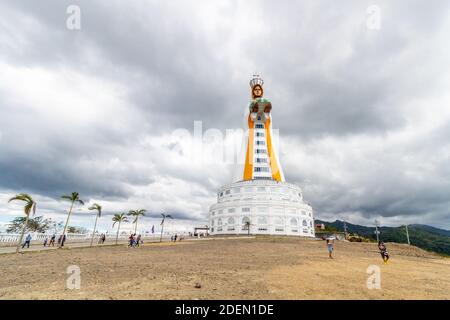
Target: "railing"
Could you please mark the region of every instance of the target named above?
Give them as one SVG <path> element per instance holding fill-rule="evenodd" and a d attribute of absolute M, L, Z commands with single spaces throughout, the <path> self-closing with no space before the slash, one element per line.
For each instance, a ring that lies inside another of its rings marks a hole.
<path fill-rule="evenodd" d="M 20 234 L 0 233 L 0 243 L 5 243 L 18 242 L 20 238 Z M 68 233 L 70 234 L 66 234 L 66 239 L 69 240 L 84 240 L 89 238 L 91 237 L 87 234 L 72 234 Z M 30 233 L 31 237 L 32 237 L 32 241 L 38 241 L 40 240 L 44 242 L 45 238 L 49 238 L 53 235 L 46 234 L 34 233 Z M 28 234 L 27 232 L 24 236 L 24 240 Z"/>
<path fill-rule="evenodd" d="M 8 233 L 0 233 L 0 246 L 4 245 L 9 246 L 7 245 L 17 244 L 20 238 L 20 234 Z M 71 242 L 79 242 L 90 241 L 92 234 L 81 234 L 67 233 L 66 236 L 66 241 Z M 31 233 L 25 233 L 23 241 L 25 241 L 26 235 L 30 234 L 32 238 L 32 242 L 42 242 L 42 244 L 47 237 L 49 241 L 53 234 Z M 155 234 L 142 234 L 141 236 L 143 240 L 160 239 L 160 234 L 153 233 Z M 128 240 L 129 234 L 121 233 L 118 238 L 120 240 Z M 116 239 L 116 234 L 112 233 L 106 235 L 107 240 Z M 173 234 L 164 232 L 163 238 L 169 237 Z M 95 234 L 94 241 L 98 241 L 100 237 L 100 234 Z M 177 234 L 185 237 L 188 233 L 178 232 Z M 59 238 L 60 234 L 56 234 L 56 241 Z"/>

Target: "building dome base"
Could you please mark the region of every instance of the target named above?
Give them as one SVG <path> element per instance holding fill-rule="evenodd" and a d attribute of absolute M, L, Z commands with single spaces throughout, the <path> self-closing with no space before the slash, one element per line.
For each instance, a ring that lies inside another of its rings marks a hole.
<path fill-rule="evenodd" d="M 271 180 L 258 180 L 237 181 L 219 189 L 217 196 L 217 203 L 211 206 L 209 214 L 210 235 L 239 235 L 243 234 L 262 235 L 280 235 L 293 236 L 314 237 L 314 224 L 312 207 L 303 201 L 301 188 L 293 184 Z"/>

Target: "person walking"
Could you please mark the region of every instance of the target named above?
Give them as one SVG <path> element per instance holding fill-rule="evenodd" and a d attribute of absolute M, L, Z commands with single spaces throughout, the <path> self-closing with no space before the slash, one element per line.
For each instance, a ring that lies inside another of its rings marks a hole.
<path fill-rule="evenodd" d="M 106 239 L 106 235 L 104 234 L 102 234 L 102 244 L 104 244 Z"/>
<path fill-rule="evenodd" d="M 175 234 L 174 237 L 174 242 L 178 241 L 177 240 L 177 234 Z"/>
<path fill-rule="evenodd" d="M 139 234 L 136 239 L 136 246 L 139 247 L 140 246 L 141 238 L 141 234 Z"/>
<path fill-rule="evenodd" d="M 134 240 L 135 242 L 134 237 L 134 235 L 132 234 L 130 234 L 129 239 L 129 244 L 128 246 L 130 247 L 134 247 Z"/>
<path fill-rule="evenodd" d="M 30 245 L 32 238 L 30 234 L 28 234 L 25 240 L 25 241 L 22 246 L 22 250 L 26 245 L 28 249 L 30 246 Z"/>
<path fill-rule="evenodd" d="M 53 246 L 54 248 L 55 242 L 56 236 L 57 235 L 53 234 L 50 240 L 49 246 Z"/>
<path fill-rule="evenodd" d="M 380 251 L 381 256 L 383 260 L 384 264 L 388 264 L 389 256 L 389 254 L 385 245 L 383 241 L 379 241 L 378 243 L 378 247 Z"/>
<path fill-rule="evenodd" d="M 326 241 L 327 245 L 327 249 L 329 254 L 329 258 L 332 259 L 333 259 L 334 243 L 334 238 L 330 238 L 332 237 L 328 238 L 327 239 Z"/>
<path fill-rule="evenodd" d="M 50 241 L 48 245 L 50 248 L 50 246 L 54 247 L 55 246 L 55 242 L 56 236 L 54 233 L 50 239 Z"/>
<path fill-rule="evenodd" d="M 45 237 L 45 239 L 43 245 L 45 248 L 47 245 L 48 241 L 48 237 Z"/>

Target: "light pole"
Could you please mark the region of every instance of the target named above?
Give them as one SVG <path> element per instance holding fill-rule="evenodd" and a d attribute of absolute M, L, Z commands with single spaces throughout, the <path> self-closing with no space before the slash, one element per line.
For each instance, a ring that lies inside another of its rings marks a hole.
<path fill-rule="evenodd" d="M 349 238 L 348 237 L 348 235 L 346 222 L 344 219 L 344 225 L 345 239 Z"/>
<path fill-rule="evenodd" d="M 379 242 L 379 234 L 380 232 L 378 231 L 379 221 L 377 220 L 375 220 L 375 230 L 376 228 L 375 233 L 377 238 L 377 242 Z"/>
<path fill-rule="evenodd" d="M 405 225 L 406 232 L 407 240 L 408 245 L 410 245 L 410 242 L 408 229 L 408 225 Z"/>

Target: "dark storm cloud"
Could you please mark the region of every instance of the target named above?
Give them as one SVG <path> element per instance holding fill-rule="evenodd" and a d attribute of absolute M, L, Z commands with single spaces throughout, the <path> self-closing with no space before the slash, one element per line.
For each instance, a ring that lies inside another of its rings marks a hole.
<path fill-rule="evenodd" d="M 300 3 L 248 2 L 234 1 L 223 3 L 172 1 L 168 3 L 152 1 L 78 1 L 81 11 L 81 31 L 66 30 L 66 9 L 73 1 L 3 1 L 0 8 L 4 15 L 0 24 L 0 63 L 11 67 L 10 74 L 34 75 L 30 83 L 39 91 L 40 80 L 60 75 L 46 86 L 61 82 L 65 84 L 53 91 L 31 92 L 36 99 L 44 95 L 82 96 L 81 101 L 58 105 L 60 100 L 40 101 L 41 109 L 30 108 L 35 103 L 24 98 L 28 89 L 7 80 L 0 84 L 0 188 L 26 190 L 53 197 L 76 189 L 87 196 L 119 200 L 147 198 L 136 189 L 152 186 L 162 178 L 175 183 L 173 191 L 190 190 L 171 203 L 171 195 L 153 195 L 154 203 L 161 203 L 182 218 L 196 217 L 192 210 L 205 213 L 219 183 L 227 183 L 228 168 L 206 167 L 168 160 L 174 156 L 167 138 L 175 128 L 193 129 L 194 120 L 203 120 L 203 129 L 241 127 L 242 113 L 249 98 L 248 79 L 254 71 L 261 72 L 266 82 L 265 90 L 274 107 L 274 127 L 280 128 L 281 140 L 296 141 L 281 160 L 288 179 L 307 185 L 304 191 L 319 212 L 334 214 L 353 212 L 368 218 L 374 215 L 389 217 L 431 215 L 427 220 L 435 223 L 447 215 L 449 184 L 448 153 L 435 153 L 436 149 L 448 148 L 448 125 L 413 136 L 403 144 L 389 141 L 392 134 L 404 130 L 418 122 L 415 115 L 423 106 L 449 102 L 441 93 L 446 90 L 449 56 L 442 34 L 449 19 L 449 2 L 392 1 L 304 1 Z M 367 6 L 379 5 L 382 15 L 381 30 L 367 30 L 365 22 Z M 331 149 L 321 143 L 327 139 L 342 148 L 345 155 L 336 165 L 326 158 Z M 363 147 L 367 137 L 369 142 L 385 139 L 375 152 Z M 361 154 L 354 153 L 346 139 L 356 139 L 355 148 L 364 148 Z M 182 210 L 185 202 L 197 203 L 201 209 Z M 161 138 L 161 143 L 141 144 L 145 137 Z M 320 161 L 322 167 L 310 165 L 313 156 Z M 328 176 L 323 174 L 328 166 L 334 168 Z M 423 171 L 429 179 L 417 178 Z M 418 165 L 428 161 L 431 168 Z M 45 107 L 48 102 L 60 108 Z M 441 118 L 438 107 L 434 118 Z M 85 86 L 71 87 L 85 81 Z M 81 117 L 91 111 L 92 117 Z"/>
<path fill-rule="evenodd" d="M 348 2 L 332 5 L 326 1 L 313 6 L 308 2 L 296 5 L 264 3 L 248 20 L 270 18 L 265 29 L 243 44 L 240 50 L 250 62 L 249 70 L 258 69 L 271 76 L 266 82 L 274 100 L 274 106 L 283 110 L 284 117 L 278 117 L 278 124 L 288 134 L 314 135 L 355 133 L 368 131 L 381 132 L 406 123 L 398 106 L 404 103 L 405 94 L 418 94 L 417 90 L 423 90 L 419 83 L 412 88 L 407 86 L 409 79 L 417 76 L 417 72 L 407 63 L 401 68 L 390 65 L 407 50 L 415 50 L 417 55 L 426 50 L 427 42 L 420 37 L 431 36 L 445 16 L 446 2 L 429 7 L 425 18 L 416 13 L 423 5 L 417 1 L 390 5 L 381 1 L 380 8 L 386 7 L 382 30 L 376 34 L 365 27 L 365 11 L 370 2 Z M 82 12 L 82 30 L 73 33 L 65 29 L 65 10 L 71 1 L 47 1 L 41 2 L 25 1 L 10 3 L 11 7 L 19 6 L 23 12 L 31 15 L 42 27 L 40 33 L 27 35 L 27 48 L 20 54 L 10 51 L 7 56 L 26 64 L 71 65 L 84 71 L 119 78 L 130 87 L 129 99 L 152 124 L 148 129 L 189 127 L 194 120 L 200 119 L 212 127 L 223 128 L 241 125 L 236 121 L 245 102 L 229 92 L 238 92 L 248 97 L 244 90 L 247 80 L 237 82 L 233 77 L 233 57 L 225 53 L 219 57 L 217 45 L 230 39 L 226 31 L 213 33 L 215 40 L 208 38 L 208 30 L 197 28 L 198 22 L 180 16 L 173 7 L 138 1 L 126 6 L 119 2 L 79 2 Z M 101 64 L 89 57 L 94 53 L 102 59 Z M 302 117 L 300 126 L 296 126 L 299 111 Z M 235 4 L 232 8 L 239 10 L 240 6 Z M 224 8 L 224 14 L 231 12 Z"/>
<path fill-rule="evenodd" d="M 65 24 L 65 11 L 71 1 L 46 1 L 38 3 L 25 1 L 21 3 L 11 3 L 10 7 L 20 6 L 23 15 L 30 15 L 40 27 L 40 32 L 30 32 L 26 27 L 16 26 L 24 29 L 26 39 L 25 48 L 3 48 L 7 59 L 14 63 L 29 65 L 47 66 L 52 69 L 67 65 L 85 72 L 119 80 L 130 88 L 129 98 L 134 108 L 153 123 L 146 129 L 153 130 L 190 126 L 194 120 L 200 119 L 217 127 L 220 122 L 214 114 L 230 109 L 229 93 L 235 91 L 230 82 L 231 68 L 228 62 L 217 56 L 211 43 L 204 36 L 204 31 L 193 29 L 191 20 L 174 13 L 173 8 L 153 3 L 137 2 L 126 6 L 121 2 L 111 2 L 107 5 L 102 2 L 82 1 L 78 3 L 82 13 L 82 30 L 75 32 L 67 31 Z M 92 55 L 98 56 L 102 61 L 92 60 Z M 241 113 L 241 108 L 237 108 L 236 115 Z M 240 85 L 246 85 L 246 79 Z"/>

